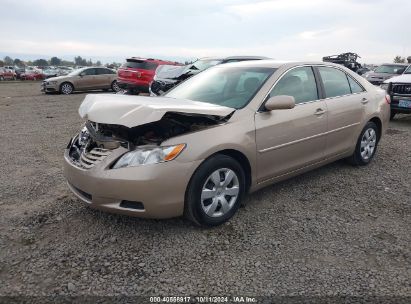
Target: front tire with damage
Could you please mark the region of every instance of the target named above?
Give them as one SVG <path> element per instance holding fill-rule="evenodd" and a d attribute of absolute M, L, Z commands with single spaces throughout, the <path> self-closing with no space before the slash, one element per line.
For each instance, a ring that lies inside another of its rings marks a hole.
<path fill-rule="evenodd" d="M 204 161 L 195 172 L 191 179 L 186 193 L 185 206 L 185 217 L 199 225 L 208 227 L 220 225 L 230 219 L 238 209 L 245 194 L 245 174 L 243 169 L 239 163 L 231 157 L 225 155 L 217 154 Z"/>

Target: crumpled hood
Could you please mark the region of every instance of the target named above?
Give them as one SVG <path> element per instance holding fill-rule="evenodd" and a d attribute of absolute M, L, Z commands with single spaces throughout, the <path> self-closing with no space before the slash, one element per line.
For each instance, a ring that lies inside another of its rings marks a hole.
<path fill-rule="evenodd" d="M 190 66 L 187 65 L 185 66 L 165 65 L 160 65 L 156 70 L 156 78 L 161 79 L 175 79 L 177 78 L 188 71 Z"/>
<path fill-rule="evenodd" d="M 390 78 L 390 79 L 384 81 L 384 83 L 391 83 L 389 82 L 396 83 L 411 83 L 411 74 L 404 74 L 399 76 L 398 76 Z"/>
<path fill-rule="evenodd" d="M 98 123 L 122 125 L 130 128 L 141 125 L 160 120 L 167 112 L 183 113 L 205 115 L 211 115 L 223 117 L 231 113 L 236 109 L 202 102 L 164 97 L 153 97 L 137 96 L 114 94 L 88 94 L 80 106 L 79 113 L 81 117 Z"/>

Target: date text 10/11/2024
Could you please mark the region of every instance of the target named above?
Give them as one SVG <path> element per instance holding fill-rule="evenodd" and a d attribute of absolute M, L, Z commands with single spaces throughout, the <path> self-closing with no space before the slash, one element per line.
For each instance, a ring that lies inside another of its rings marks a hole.
<path fill-rule="evenodd" d="M 165 296 L 159 297 L 154 296 L 150 298 L 150 302 L 153 303 L 256 303 L 257 301 L 256 297 L 242 296 L 234 296 L 230 297 L 222 296 L 197 296 L 193 297 L 187 296 L 175 296 L 163 297 Z"/>

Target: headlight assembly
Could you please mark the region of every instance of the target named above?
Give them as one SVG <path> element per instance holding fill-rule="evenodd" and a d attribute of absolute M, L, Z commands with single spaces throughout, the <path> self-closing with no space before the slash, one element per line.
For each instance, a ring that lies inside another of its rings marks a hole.
<path fill-rule="evenodd" d="M 112 168 L 114 169 L 144 165 L 149 164 L 153 164 L 170 161 L 174 159 L 183 151 L 186 146 L 185 144 L 180 144 L 173 146 L 157 147 L 152 147 L 140 148 L 126 153 L 120 158 L 117 161 Z"/>
<path fill-rule="evenodd" d="M 380 85 L 380 89 L 381 88 L 386 91 L 387 91 L 389 84 L 388 83 L 384 83 Z"/>
<path fill-rule="evenodd" d="M 57 83 L 57 81 L 48 81 L 47 84 L 52 85 L 58 84 Z"/>

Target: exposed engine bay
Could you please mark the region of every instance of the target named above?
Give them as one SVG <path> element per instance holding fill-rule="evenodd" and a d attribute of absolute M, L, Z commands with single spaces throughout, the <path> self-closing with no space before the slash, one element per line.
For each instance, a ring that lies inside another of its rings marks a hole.
<path fill-rule="evenodd" d="M 108 155 L 110 151 L 121 146 L 129 150 L 133 150 L 139 146 L 155 145 L 158 146 L 167 139 L 187 133 L 198 131 L 228 121 L 232 114 L 222 117 L 212 115 L 190 114 L 183 113 L 167 112 L 161 120 L 130 128 L 120 125 L 95 123 L 91 121 L 86 122 L 84 127 L 77 136 L 72 139 L 68 146 L 70 159 L 80 167 L 91 168 L 95 162 L 100 160 Z"/>

